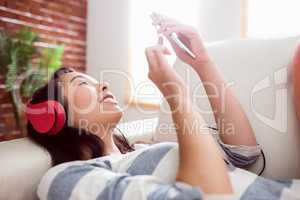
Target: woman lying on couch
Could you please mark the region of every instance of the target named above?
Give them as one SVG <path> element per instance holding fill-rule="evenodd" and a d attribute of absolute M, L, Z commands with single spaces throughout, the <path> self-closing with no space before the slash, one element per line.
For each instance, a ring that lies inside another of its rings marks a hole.
<path fill-rule="evenodd" d="M 160 90 L 169 104 L 177 131 L 178 143 L 159 143 L 137 150 L 130 146 L 125 138 L 116 127 L 123 114 L 115 98 L 111 93 L 107 83 L 100 83 L 91 77 L 69 68 L 62 68 L 58 70 L 48 84 L 38 90 L 33 96 L 27 107 L 28 127 L 28 133 L 32 140 L 46 148 L 51 154 L 54 167 L 50 169 L 42 179 L 37 192 L 40 199 L 103 199 L 107 200 L 124 199 L 202 199 L 209 198 L 211 194 L 233 194 L 237 196 L 252 199 L 263 197 L 267 199 L 272 198 L 279 198 L 283 190 L 291 186 L 291 182 L 277 182 L 258 177 L 242 168 L 254 163 L 261 154 L 261 149 L 257 143 L 252 129 L 244 111 L 230 88 L 225 87 L 226 83 L 218 72 L 217 68 L 208 56 L 197 32 L 191 27 L 179 24 L 171 20 L 165 20 L 159 31 L 168 38 L 171 32 L 176 32 L 180 38 L 196 55 L 196 59 L 190 58 L 170 40 L 173 47 L 178 57 L 192 67 L 198 74 L 204 84 L 211 105 L 214 111 L 215 120 L 224 123 L 219 129 L 219 140 L 215 140 L 208 132 L 206 124 L 200 113 L 194 111 L 189 95 L 189 90 L 181 79 L 167 62 L 165 55 L 170 53 L 161 43 L 145 50 L 149 66 L 149 77 Z M 226 125 L 231 125 L 235 129 L 226 130 Z"/>

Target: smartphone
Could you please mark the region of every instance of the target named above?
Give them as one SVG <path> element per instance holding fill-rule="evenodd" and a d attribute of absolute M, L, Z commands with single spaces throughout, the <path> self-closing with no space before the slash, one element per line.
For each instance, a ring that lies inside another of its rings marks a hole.
<path fill-rule="evenodd" d="M 172 32 L 170 35 L 170 37 L 178 46 L 180 48 L 185 52 L 191 57 L 194 59 L 196 58 L 195 54 L 182 42 L 181 41 L 178 36 L 175 32 Z M 159 27 L 160 25 L 163 20 L 163 16 L 157 13 L 153 12 L 152 13 L 150 16 L 153 22 L 154 23 L 158 25 Z"/>

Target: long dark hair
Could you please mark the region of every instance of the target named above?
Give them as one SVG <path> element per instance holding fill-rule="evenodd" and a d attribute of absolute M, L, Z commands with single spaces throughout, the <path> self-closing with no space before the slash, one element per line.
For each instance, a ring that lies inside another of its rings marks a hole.
<path fill-rule="evenodd" d="M 94 158 L 99 157 L 104 155 L 104 143 L 99 137 L 84 130 L 68 126 L 68 123 L 66 122 L 63 128 L 57 135 L 53 135 L 41 134 L 35 130 L 29 121 L 27 124 L 27 129 L 28 135 L 33 141 L 47 149 L 51 156 L 52 157 L 53 165 L 56 165 L 65 162 L 84 159 L 86 152 L 90 155 L 90 158 Z M 39 89 L 34 93 L 30 102 L 32 104 L 40 103 L 49 100 L 54 100 L 58 101 L 63 105 L 66 112 L 67 113 L 68 108 L 61 98 L 61 93 L 59 85 L 60 80 L 59 79 L 61 75 L 76 71 L 73 69 L 64 67 L 56 71 L 53 76 L 47 84 Z M 132 146 L 130 146 L 127 140 L 121 132 L 121 134 L 114 134 L 114 141 L 121 153 L 126 153 L 134 150 Z"/>

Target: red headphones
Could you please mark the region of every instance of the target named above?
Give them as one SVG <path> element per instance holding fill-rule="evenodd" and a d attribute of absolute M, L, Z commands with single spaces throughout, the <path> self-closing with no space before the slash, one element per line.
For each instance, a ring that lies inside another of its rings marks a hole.
<path fill-rule="evenodd" d="M 26 109 L 25 112 L 27 119 L 32 125 L 34 129 L 38 132 L 42 134 L 52 135 L 56 135 L 64 126 L 66 119 L 66 114 L 64 108 L 60 102 L 53 100 L 49 100 L 44 102 L 35 104 L 27 103 Z"/>

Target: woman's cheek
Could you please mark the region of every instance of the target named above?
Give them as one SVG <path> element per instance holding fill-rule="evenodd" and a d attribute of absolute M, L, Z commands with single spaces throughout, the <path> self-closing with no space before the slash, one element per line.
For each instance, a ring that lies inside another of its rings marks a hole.
<path fill-rule="evenodd" d="M 77 109 L 79 109 L 84 110 L 89 109 L 93 110 L 93 106 L 94 108 L 97 104 L 97 96 L 96 91 L 95 91 L 92 89 L 86 88 L 88 87 L 82 88 L 84 87 L 79 87 L 74 93 L 74 103 Z"/>

